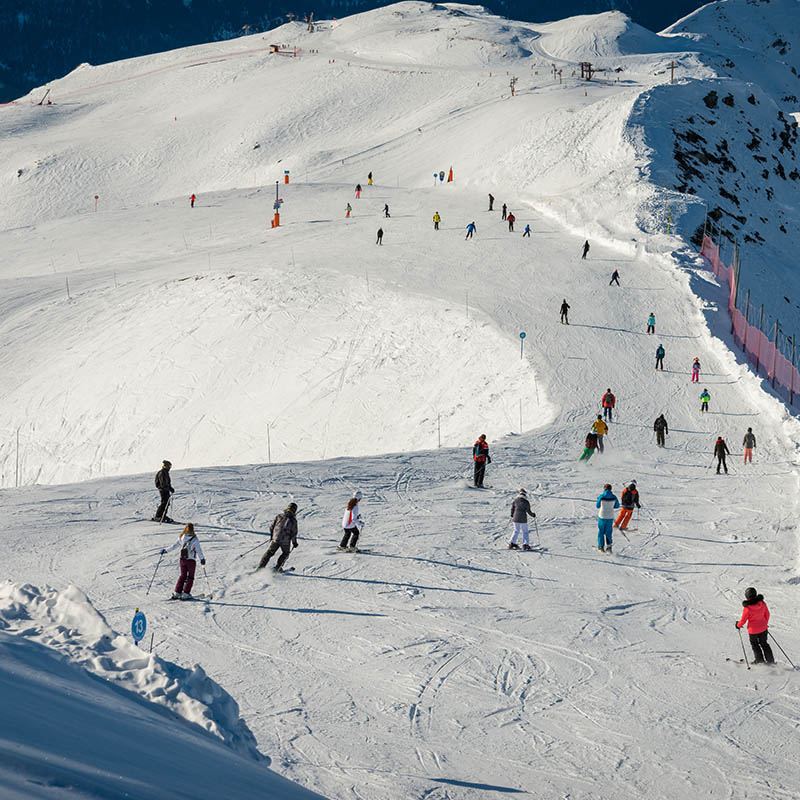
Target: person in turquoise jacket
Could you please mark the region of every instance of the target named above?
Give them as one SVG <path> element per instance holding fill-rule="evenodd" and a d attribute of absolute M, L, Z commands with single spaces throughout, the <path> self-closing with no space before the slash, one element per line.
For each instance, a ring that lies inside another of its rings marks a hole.
<path fill-rule="evenodd" d="M 612 535 L 615 512 L 620 506 L 618 498 L 613 494 L 611 484 L 605 484 L 603 493 L 598 496 L 596 503 L 596 508 L 599 509 L 598 518 L 598 550 L 608 553 L 612 553 Z"/>
<path fill-rule="evenodd" d="M 655 316 L 651 313 L 647 320 L 647 334 L 655 334 Z"/>
<path fill-rule="evenodd" d="M 701 412 L 708 412 L 708 405 L 711 399 L 707 389 L 704 389 L 700 396 L 701 404 Z"/>

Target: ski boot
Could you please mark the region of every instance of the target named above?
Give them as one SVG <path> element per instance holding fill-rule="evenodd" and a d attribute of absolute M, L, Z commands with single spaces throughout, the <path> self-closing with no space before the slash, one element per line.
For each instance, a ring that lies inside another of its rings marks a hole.
<path fill-rule="evenodd" d="M 598 549 L 601 552 L 605 552 L 605 548 L 602 546 L 598 546 L 597 550 Z"/>
<path fill-rule="evenodd" d="M 522 549 L 522 550 L 527 551 L 533 550 L 532 549 L 532 547 L 528 544 L 523 544 Z"/>
<path fill-rule="evenodd" d="M 181 600 L 192 600 L 193 598 L 191 594 L 187 592 L 183 592 L 180 597 Z"/>
<path fill-rule="evenodd" d="M 346 548 L 348 553 L 349 552 L 354 553 L 358 553 L 361 551 L 355 546 L 350 546 Z"/>
<path fill-rule="evenodd" d="M 610 545 L 605 549 L 606 554 L 612 554 L 612 546 Z"/>
<path fill-rule="evenodd" d="M 510 542 L 508 545 L 508 549 L 512 549 L 512 550 L 516 549 L 516 550 L 520 549 L 518 545 L 516 543 Z"/>
<path fill-rule="evenodd" d="M 181 593 L 175 592 L 174 591 L 169 599 L 172 600 L 177 600 L 181 599 Z"/>

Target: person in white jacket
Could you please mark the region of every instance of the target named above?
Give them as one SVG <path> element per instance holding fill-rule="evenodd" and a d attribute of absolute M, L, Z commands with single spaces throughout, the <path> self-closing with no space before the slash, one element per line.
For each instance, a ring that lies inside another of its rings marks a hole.
<path fill-rule="evenodd" d="M 176 541 L 169 547 L 160 551 L 162 555 L 180 547 L 180 575 L 171 598 L 175 599 L 188 600 L 192 599 L 191 591 L 194 580 L 197 558 L 203 566 L 206 562 L 192 523 L 188 523 L 183 530 Z"/>
<path fill-rule="evenodd" d="M 358 552 L 357 544 L 364 521 L 360 515 L 359 502 L 362 496 L 361 491 L 356 491 L 348 502 L 344 512 L 342 525 L 344 533 L 338 549 L 353 552 Z"/>

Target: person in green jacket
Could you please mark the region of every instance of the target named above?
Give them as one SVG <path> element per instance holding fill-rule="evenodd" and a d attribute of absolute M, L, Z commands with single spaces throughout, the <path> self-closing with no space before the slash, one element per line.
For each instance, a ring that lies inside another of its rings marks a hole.
<path fill-rule="evenodd" d="M 708 412 L 708 405 L 711 399 L 707 389 L 704 389 L 700 396 L 701 404 L 701 412 Z"/>

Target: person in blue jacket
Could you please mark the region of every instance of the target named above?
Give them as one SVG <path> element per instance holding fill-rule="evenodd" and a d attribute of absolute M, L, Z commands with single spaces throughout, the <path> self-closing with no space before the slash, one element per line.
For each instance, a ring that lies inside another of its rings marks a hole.
<path fill-rule="evenodd" d="M 618 498 L 613 494 L 611 484 L 605 484 L 603 493 L 598 496 L 595 508 L 599 509 L 598 518 L 598 548 L 601 552 L 612 553 L 612 535 L 615 512 L 620 506 Z"/>

